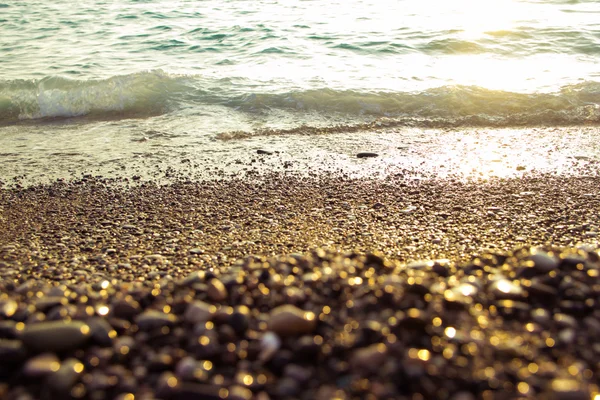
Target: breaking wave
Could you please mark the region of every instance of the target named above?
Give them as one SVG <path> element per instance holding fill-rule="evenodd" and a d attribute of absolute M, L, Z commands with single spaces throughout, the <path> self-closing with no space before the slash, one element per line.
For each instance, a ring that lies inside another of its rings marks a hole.
<path fill-rule="evenodd" d="M 248 91 L 238 81 L 210 79 L 198 76 L 170 75 L 159 70 L 116 76 L 101 80 L 76 80 L 59 77 L 48 77 L 37 80 L 22 80 L 0 81 L 0 124 L 61 118 L 86 117 L 102 119 L 140 118 L 174 112 L 183 108 L 201 110 L 203 106 L 224 106 L 233 113 L 263 114 L 278 111 L 300 114 L 305 113 L 333 114 L 352 117 L 363 116 L 375 120 L 380 119 L 391 125 L 456 126 L 481 125 L 497 126 L 583 125 L 600 123 L 600 83 L 592 81 L 562 87 L 559 91 L 551 93 L 519 93 L 491 90 L 474 86 L 445 86 L 417 92 L 376 92 L 325 88 L 289 91 L 285 93 L 264 92 L 248 86 Z"/>

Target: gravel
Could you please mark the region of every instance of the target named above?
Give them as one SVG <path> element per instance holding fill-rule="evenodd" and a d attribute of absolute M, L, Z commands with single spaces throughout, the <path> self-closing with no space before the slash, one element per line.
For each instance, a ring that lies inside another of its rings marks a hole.
<path fill-rule="evenodd" d="M 598 395 L 600 343 L 600 259 L 597 242 L 600 178 L 539 176 L 480 182 L 405 179 L 399 176 L 382 179 L 351 179 L 330 175 L 309 178 L 275 175 L 260 178 L 204 182 L 174 182 L 161 186 L 143 182 L 128 187 L 123 181 L 95 178 L 0 190 L 0 397 L 10 399 L 51 398 L 128 399 L 230 398 L 235 399 L 304 399 L 357 398 L 439 399 L 507 398 L 588 399 Z"/>

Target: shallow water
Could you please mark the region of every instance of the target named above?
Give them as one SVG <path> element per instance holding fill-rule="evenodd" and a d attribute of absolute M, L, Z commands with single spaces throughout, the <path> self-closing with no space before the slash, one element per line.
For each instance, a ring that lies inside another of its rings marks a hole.
<path fill-rule="evenodd" d="M 67 5 L 46 1 L 0 3 L 0 144 L 2 175 L 39 174 L 44 160 L 60 159 L 59 164 L 94 166 L 95 155 L 102 149 L 102 162 L 134 160 L 140 152 L 162 163 L 169 163 L 175 153 L 209 153 L 223 150 L 243 152 L 242 140 L 276 138 L 288 148 L 301 135 L 303 142 L 330 141 L 332 149 L 348 147 L 336 142 L 359 135 L 379 142 L 378 126 L 397 132 L 427 132 L 433 129 L 456 129 L 464 135 L 492 127 L 503 133 L 515 127 L 572 127 L 576 130 L 600 123 L 600 5 L 594 1 L 415 1 L 382 2 L 359 0 L 340 2 L 310 1 L 169 1 L 153 0 L 83 1 Z M 531 147 L 546 139 L 527 136 Z M 223 143 L 224 139 L 238 141 L 238 145 Z M 595 136 L 595 129 L 581 131 Z"/>

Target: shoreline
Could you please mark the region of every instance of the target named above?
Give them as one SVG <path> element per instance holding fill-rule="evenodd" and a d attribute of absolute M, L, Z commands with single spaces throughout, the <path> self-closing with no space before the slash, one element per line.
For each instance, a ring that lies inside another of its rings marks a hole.
<path fill-rule="evenodd" d="M 0 188 L 0 312 L 0 351 L 10 363 L 0 370 L 0 393 L 9 398 L 49 395 L 77 398 L 163 398 L 353 398 L 526 398 L 587 399 L 598 393 L 596 353 L 600 347 L 600 291 L 596 282 L 600 267 L 598 252 L 599 177 L 566 177 L 543 175 L 475 182 L 454 179 L 418 180 L 396 176 L 351 179 L 332 174 L 303 177 L 277 174 L 250 179 L 176 182 L 161 186 L 142 181 L 128 187 L 127 182 L 93 177 L 24 188 Z"/>

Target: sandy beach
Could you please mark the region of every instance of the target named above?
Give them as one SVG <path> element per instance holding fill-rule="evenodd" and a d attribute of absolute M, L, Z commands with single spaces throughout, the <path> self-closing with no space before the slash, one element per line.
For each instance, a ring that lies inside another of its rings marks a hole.
<path fill-rule="evenodd" d="M 351 179 L 327 173 L 311 177 L 278 173 L 254 178 L 202 181 L 180 179 L 161 186 L 148 182 L 90 177 L 27 187 L 7 186 L 0 193 L 0 397 L 10 399 L 52 398 L 127 399 L 327 399 L 374 398 L 425 399 L 511 399 L 515 398 L 588 399 L 598 395 L 600 265 L 597 247 L 600 177 L 561 177 L 531 174 L 521 178 L 468 181 L 449 178 L 421 180 L 399 176 Z"/>

